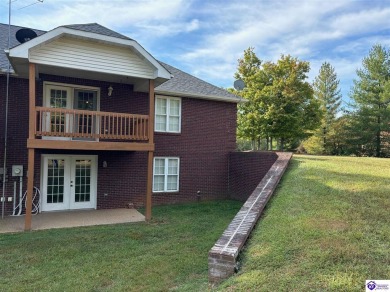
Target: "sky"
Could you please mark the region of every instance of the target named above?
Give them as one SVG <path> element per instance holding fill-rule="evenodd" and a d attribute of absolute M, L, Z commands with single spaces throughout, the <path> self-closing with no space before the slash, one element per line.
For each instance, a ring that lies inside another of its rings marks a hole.
<path fill-rule="evenodd" d="M 136 40 L 157 59 L 167 63 L 220 87 L 232 87 L 237 66 L 237 61 L 248 47 L 254 47 L 256 55 L 263 61 L 277 61 L 282 54 L 288 54 L 301 60 L 310 61 L 311 69 L 308 79 L 312 83 L 323 62 L 328 62 L 334 67 L 340 82 L 340 87 L 345 106 L 349 100 L 348 96 L 358 68 L 362 68 L 362 59 L 367 56 L 371 47 L 378 43 L 390 48 L 390 0 L 214 0 L 103 0 L 12 0 L 11 24 L 44 30 L 50 30 L 60 25 L 96 22 Z M 0 23 L 8 23 L 8 0 L 0 0 Z"/>

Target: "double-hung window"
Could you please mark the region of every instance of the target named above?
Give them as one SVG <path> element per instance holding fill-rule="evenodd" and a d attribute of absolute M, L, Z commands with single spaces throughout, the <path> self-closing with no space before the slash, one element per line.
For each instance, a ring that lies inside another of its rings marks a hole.
<path fill-rule="evenodd" d="M 153 180 L 153 192 L 175 192 L 179 191 L 179 165 L 180 163 L 179 158 L 169 157 L 154 157 Z"/>
<path fill-rule="evenodd" d="M 155 117 L 155 132 L 160 132 L 181 133 L 181 99 L 179 98 L 156 96 Z"/>

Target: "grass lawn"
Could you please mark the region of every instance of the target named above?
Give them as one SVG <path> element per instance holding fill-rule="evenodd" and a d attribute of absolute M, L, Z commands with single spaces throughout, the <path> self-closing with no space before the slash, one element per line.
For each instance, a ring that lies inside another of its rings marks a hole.
<path fill-rule="evenodd" d="M 224 291 L 364 291 L 365 279 L 390 279 L 390 159 L 307 156 L 295 155 L 275 195 L 269 203 L 262 219 L 257 226 L 246 249 L 241 256 L 242 268 L 238 274 L 220 285 L 218 289 Z"/>
<path fill-rule="evenodd" d="M 15 234 L 0 234 L 0 291 L 156 291 L 179 290 L 196 291 L 207 290 L 208 270 L 207 258 L 208 252 L 230 222 L 242 204 L 235 201 L 217 201 L 175 206 L 154 207 L 154 220 L 150 224 L 140 223 L 66 229 L 57 229 Z"/>

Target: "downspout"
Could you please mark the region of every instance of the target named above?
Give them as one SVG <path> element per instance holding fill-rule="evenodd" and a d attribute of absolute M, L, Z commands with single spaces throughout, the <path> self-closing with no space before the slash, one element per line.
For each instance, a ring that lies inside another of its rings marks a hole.
<path fill-rule="evenodd" d="M 6 91 L 6 96 L 5 115 L 5 119 L 4 140 L 4 147 L 3 166 L 3 170 L 2 191 L 2 219 L 4 219 L 5 207 L 5 196 L 6 174 L 6 169 L 7 151 L 8 119 L 8 111 L 9 89 L 9 83 L 11 66 L 8 58 L 8 63 Z M 10 48 L 11 24 L 11 0 L 9 0 L 9 14 L 8 41 L 8 52 Z"/>

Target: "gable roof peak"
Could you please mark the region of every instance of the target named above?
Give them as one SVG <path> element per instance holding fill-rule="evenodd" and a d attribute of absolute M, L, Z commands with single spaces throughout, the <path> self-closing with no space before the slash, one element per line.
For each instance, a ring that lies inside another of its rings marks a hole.
<path fill-rule="evenodd" d="M 94 33 L 112 37 L 114 37 L 127 40 L 133 40 L 133 39 L 114 31 L 108 28 L 97 23 L 87 23 L 83 24 L 74 24 L 59 26 L 62 27 L 77 30 Z"/>

